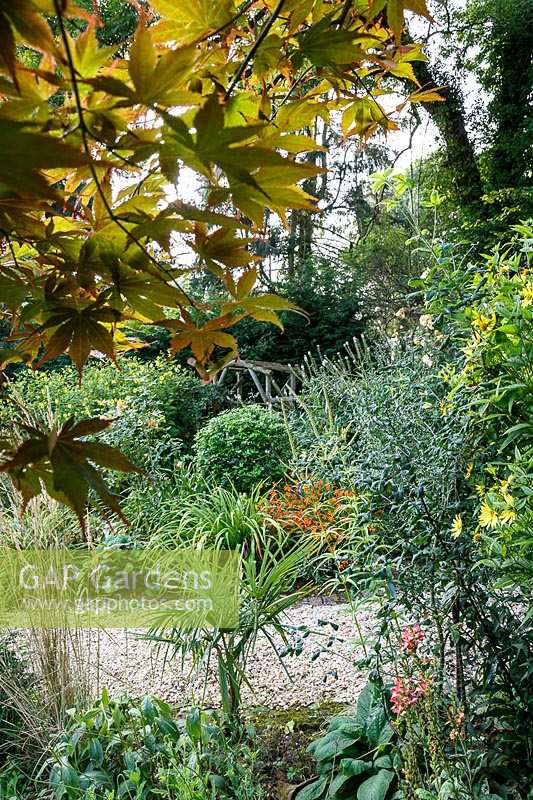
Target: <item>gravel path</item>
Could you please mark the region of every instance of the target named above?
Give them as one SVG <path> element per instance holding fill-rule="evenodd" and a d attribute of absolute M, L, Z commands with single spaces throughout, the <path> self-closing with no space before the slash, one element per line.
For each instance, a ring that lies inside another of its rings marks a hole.
<path fill-rule="evenodd" d="M 301 603 L 287 614 L 286 623 L 293 626 L 307 626 L 312 632 L 301 640 L 303 648 L 299 656 L 288 655 L 283 660 L 285 671 L 264 636 L 259 637 L 248 664 L 247 677 L 251 686 L 243 689 L 244 705 L 284 708 L 296 705 L 310 705 L 327 699 L 350 703 L 356 700 L 367 675 L 354 668 L 354 663 L 361 655 L 357 634 L 349 606 L 322 601 L 315 598 Z M 173 659 L 156 650 L 151 643 L 139 639 L 134 631 L 108 630 L 87 632 L 89 637 L 84 656 L 90 664 L 93 687 L 97 693 L 104 685 L 112 696 L 127 690 L 133 697 L 151 693 L 181 707 L 197 703 L 207 707 L 217 707 L 219 702 L 216 680 L 211 673 L 206 684 L 202 671 L 192 672 L 190 662 L 182 665 L 179 656 Z M 359 626 L 367 633 L 373 624 L 371 609 L 358 614 Z M 329 647 L 325 647 L 330 636 L 336 637 Z M 285 647 L 279 638 L 275 637 L 280 649 Z M 296 638 L 302 634 L 294 631 Z"/>

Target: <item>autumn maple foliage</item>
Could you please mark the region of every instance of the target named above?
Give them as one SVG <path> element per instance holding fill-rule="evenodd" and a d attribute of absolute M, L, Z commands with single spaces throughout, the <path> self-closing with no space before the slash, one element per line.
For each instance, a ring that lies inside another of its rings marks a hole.
<path fill-rule="evenodd" d="M 284 220 L 291 209 L 317 210 L 314 198 L 299 184 L 321 171 L 310 154 L 321 149 L 309 132 L 317 129 L 317 121 L 339 121 L 345 136 L 370 137 L 377 129 L 390 130 L 406 103 L 438 99 L 416 83 L 411 61 L 424 58 L 419 44 L 401 44 L 405 9 L 427 16 L 425 0 L 195 0 L 134 2 L 140 20 L 133 40 L 116 47 L 101 47 L 97 39 L 98 15 L 82 11 L 73 0 L 0 0 L 0 316 L 10 324 L 12 348 L 0 351 L 0 368 L 20 359 L 37 366 L 66 351 L 80 372 L 92 350 L 115 360 L 117 351 L 137 345 L 128 340 L 123 327 L 132 320 L 164 326 L 172 332 L 172 351 L 190 347 L 198 373 L 207 381 L 237 353 L 238 345 L 230 330 L 244 316 L 280 326 L 277 312 L 292 307 L 284 298 L 254 291 L 258 276 L 252 244 L 264 227 L 267 211 Z M 106 504 L 112 501 L 91 462 L 122 469 L 128 466 L 124 458 L 87 441 L 72 422 L 66 431 L 27 429 L 24 443 L 2 442 L 3 466 L 28 500 L 44 486 L 82 515 L 90 483 Z M 182 284 L 187 273 L 205 269 L 219 278 L 220 296 L 210 305 L 192 301 Z M 398 88 L 389 78 L 413 79 L 413 92 L 399 104 L 382 98 Z M 195 205 L 180 198 L 181 174 L 194 175 L 200 188 Z M 182 264 L 176 254 L 177 242 L 191 254 Z"/>

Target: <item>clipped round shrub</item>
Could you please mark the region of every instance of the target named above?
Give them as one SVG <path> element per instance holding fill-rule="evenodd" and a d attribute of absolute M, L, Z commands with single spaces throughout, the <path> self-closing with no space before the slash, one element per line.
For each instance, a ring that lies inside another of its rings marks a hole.
<path fill-rule="evenodd" d="M 279 414 L 258 405 L 249 405 L 222 413 L 211 419 L 195 436 L 195 464 L 202 478 L 212 483 L 227 487 L 233 484 L 238 491 L 249 492 L 260 482 L 273 483 L 282 478 L 285 470 L 283 462 L 289 455 L 289 440 L 283 419 Z"/>

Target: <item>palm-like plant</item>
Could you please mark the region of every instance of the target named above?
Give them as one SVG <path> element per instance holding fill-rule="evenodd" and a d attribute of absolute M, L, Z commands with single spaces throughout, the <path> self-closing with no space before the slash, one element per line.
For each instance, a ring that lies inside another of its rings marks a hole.
<path fill-rule="evenodd" d="M 194 664 L 204 661 L 206 677 L 213 659 L 217 662 L 219 686 L 223 712 L 228 722 L 235 722 L 240 714 L 242 684 L 247 682 L 246 667 L 260 633 L 267 638 L 277 658 L 282 659 L 274 637 L 278 635 L 285 644 L 288 640 L 288 626 L 284 618 L 287 611 L 311 592 L 313 587 L 312 583 L 298 587 L 298 580 L 302 573 L 304 565 L 316 556 L 317 541 L 303 540 L 288 549 L 285 534 L 265 532 L 264 528 L 258 528 L 256 535 L 243 552 L 241 562 L 240 606 L 238 624 L 234 629 L 214 628 L 177 629 L 169 627 L 172 623 L 171 618 L 159 619 L 149 632 L 148 638 L 162 646 L 166 645 L 173 655 L 180 655 L 183 662 L 186 656 L 192 656 Z M 224 537 L 220 536 L 215 547 L 222 550 L 226 546 Z"/>

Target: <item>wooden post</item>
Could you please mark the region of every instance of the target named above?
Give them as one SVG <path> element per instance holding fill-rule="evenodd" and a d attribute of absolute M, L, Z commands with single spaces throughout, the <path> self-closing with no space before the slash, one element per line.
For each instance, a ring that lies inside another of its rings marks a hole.
<path fill-rule="evenodd" d="M 242 404 L 243 400 L 243 374 L 242 370 L 238 369 L 236 371 L 236 394 L 238 402 Z"/>
<path fill-rule="evenodd" d="M 272 374 L 270 371 L 265 374 L 265 393 L 267 402 L 271 407 L 272 401 Z"/>
<path fill-rule="evenodd" d="M 260 382 L 256 373 L 253 369 L 249 367 L 248 371 L 256 387 L 263 402 L 267 403 L 267 399 L 263 388 Z"/>

